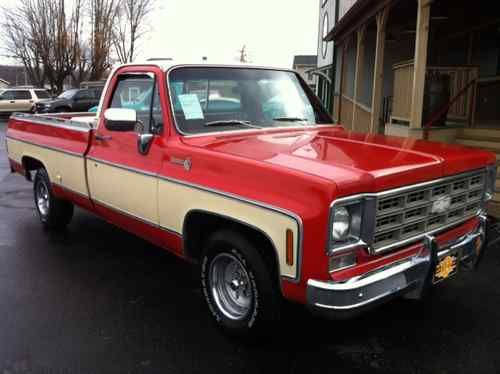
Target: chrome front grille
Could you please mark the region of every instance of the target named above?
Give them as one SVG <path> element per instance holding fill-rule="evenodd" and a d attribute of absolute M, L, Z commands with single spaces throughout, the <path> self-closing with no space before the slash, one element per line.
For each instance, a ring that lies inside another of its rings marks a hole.
<path fill-rule="evenodd" d="M 483 170 L 473 173 L 430 183 L 415 187 L 393 192 L 383 193 L 378 197 L 376 208 L 375 231 L 372 244 L 374 252 L 381 252 L 399 243 L 421 235 L 453 224 L 475 216 L 482 207 L 486 181 L 486 174 Z"/>

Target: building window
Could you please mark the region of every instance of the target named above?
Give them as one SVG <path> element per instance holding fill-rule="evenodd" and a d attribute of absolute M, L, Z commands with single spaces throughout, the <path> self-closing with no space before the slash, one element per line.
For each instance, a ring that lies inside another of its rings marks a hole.
<path fill-rule="evenodd" d="M 324 15 L 323 22 L 322 45 L 322 50 L 323 58 L 326 58 L 327 53 L 328 49 L 328 41 L 327 43 L 324 39 L 327 35 L 329 31 L 329 22 L 328 15 L 327 11 Z"/>

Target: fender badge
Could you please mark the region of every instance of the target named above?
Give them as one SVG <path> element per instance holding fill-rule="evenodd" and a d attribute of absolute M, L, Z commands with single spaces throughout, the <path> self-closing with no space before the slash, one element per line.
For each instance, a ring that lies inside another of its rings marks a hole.
<path fill-rule="evenodd" d="M 178 165 L 183 166 L 186 171 L 190 171 L 190 170 L 192 166 L 192 162 L 190 158 L 182 159 L 175 157 L 171 157 L 170 160 L 171 163 Z"/>
<path fill-rule="evenodd" d="M 186 171 L 190 171 L 190 170 L 192 166 L 192 164 L 191 159 L 188 158 L 184 160 L 183 163 L 184 168 Z"/>

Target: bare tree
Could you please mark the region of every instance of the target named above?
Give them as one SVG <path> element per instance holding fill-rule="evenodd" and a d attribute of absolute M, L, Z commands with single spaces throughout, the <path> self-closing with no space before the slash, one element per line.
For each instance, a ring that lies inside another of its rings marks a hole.
<path fill-rule="evenodd" d="M 66 79 L 74 70 L 77 60 L 75 53 L 78 49 L 80 20 L 81 0 L 76 0 L 68 18 L 64 0 L 25 0 L 13 9 L 4 9 L 4 28 L 7 32 L 4 36 L 6 48 L 10 53 L 24 65 L 31 79 L 38 85 L 43 85 L 46 81 L 54 92 L 61 92 Z"/>
<path fill-rule="evenodd" d="M 26 21 L 25 15 L 23 9 L 12 9 L 2 8 L 2 15 L 3 20 L 1 24 L 3 32 L 4 49 L 7 55 L 17 60 L 23 64 L 30 79 L 36 85 L 42 87 L 45 83 L 45 76 L 42 64 L 40 53 L 36 45 L 30 25 Z"/>
<path fill-rule="evenodd" d="M 132 62 L 136 55 L 138 42 L 144 35 L 148 29 L 145 24 L 147 18 L 154 8 L 155 0 L 121 0 L 117 17 L 117 21 L 114 30 L 113 45 L 119 61 L 122 63 Z"/>
<path fill-rule="evenodd" d="M 79 87 L 82 82 L 88 79 L 90 73 L 91 59 L 91 49 L 89 40 L 85 38 L 83 25 L 86 20 L 82 11 L 85 4 L 85 0 L 75 0 L 71 34 L 72 38 L 73 58 L 72 63 L 71 76 L 73 85 Z"/>
<path fill-rule="evenodd" d="M 89 79 L 94 80 L 99 80 L 112 65 L 112 60 L 110 54 L 113 41 L 113 24 L 118 11 L 119 0 L 90 0 L 91 35 L 90 40 L 90 58 Z"/>
<path fill-rule="evenodd" d="M 98 80 L 105 76 L 113 64 L 113 50 L 120 62 L 128 62 L 133 60 L 137 52 L 137 42 L 146 32 L 145 21 L 153 8 L 154 0 L 23 0 L 11 8 L 0 8 L 2 15 L 0 22 L 3 31 L 0 36 L 3 41 L 1 49 L 24 65 L 31 81 L 41 86 L 48 82 L 54 92 L 61 92 L 64 84 L 70 76 L 77 86 L 84 80 Z"/>
<path fill-rule="evenodd" d="M 70 36 L 64 0 L 53 1 L 35 0 L 24 2 L 25 15 L 33 30 L 33 37 L 34 43 L 40 55 L 45 75 L 53 91 L 58 92 L 62 91 L 64 82 L 70 72 L 71 66 L 72 55 Z"/>

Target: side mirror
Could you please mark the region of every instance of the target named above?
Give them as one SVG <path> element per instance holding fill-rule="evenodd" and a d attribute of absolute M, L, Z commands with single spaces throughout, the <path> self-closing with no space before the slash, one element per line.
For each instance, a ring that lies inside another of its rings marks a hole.
<path fill-rule="evenodd" d="M 120 132 L 134 131 L 135 127 L 137 123 L 137 115 L 135 110 L 126 108 L 110 108 L 105 110 L 104 115 L 104 120 L 105 126 L 108 130 L 113 131 L 122 131 Z"/>

